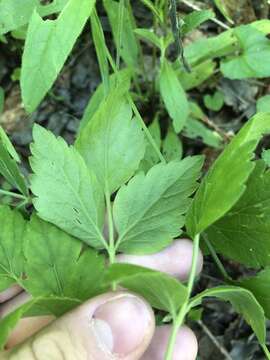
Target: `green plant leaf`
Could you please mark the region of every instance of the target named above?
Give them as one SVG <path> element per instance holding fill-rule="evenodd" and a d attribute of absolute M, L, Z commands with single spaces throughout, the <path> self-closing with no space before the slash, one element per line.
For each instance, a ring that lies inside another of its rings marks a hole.
<path fill-rule="evenodd" d="M 184 23 L 182 26 L 182 32 L 184 35 L 196 28 L 204 22 L 210 19 L 216 18 L 215 17 L 215 13 L 211 10 L 202 10 L 200 11 L 194 11 L 187 15 L 183 18 Z"/>
<path fill-rule="evenodd" d="M 26 280 L 24 284 L 26 288 L 34 297 L 41 296 L 54 296 L 76 298 L 80 300 L 86 300 L 93 296 L 97 295 L 100 290 L 104 267 L 104 261 L 102 256 L 98 256 L 96 252 L 88 248 L 85 251 L 81 242 L 56 227 L 55 226 L 43 221 L 34 215 L 27 227 L 24 243 L 24 252 L 26 259 Z"/>
<path fill-rule="evenodd" d="M 221 33 L 219 35 L 207 38 L 201 38 L 193 42 L 185 47 L 185 55 L 188 62 L 191 66 L 198 64 L 203 61 L 229 55 L 240 49 L 239 42 L 234 32 L 235 29 L 231 29 Z M 262 34 L 267 35 L 270 31 L 270 22 L 267 18 L 263 20 L 256 21 L 248 25 L 253 29 L 260 31 Z M 238 29 L 239 27 L 235 28 Z"/>
<path fill-rule="evenodd" d="M 265 163 L 269 168 L 270 165 L 270 149 L 266 150 L 264 149 L 262 152 L 262 158 Z"/>
<path fill-rule="evenodd" d="M 108 93 L 109 89 L 109 68 L 107 56 L 107 50 L 106 43 L 101 23 L 97 14 L 96 9 L 94 9 L 91 16 L 91 23 L 92 35 L 94 43 L 98 61 L 99 66 L 103 84 L 104 84 L 104 92 L 105 96 Z"/>
<path fill-rule="evenodd" d="M 255 163 L 251 161 L 254 155 L 253 153 L 262 135 L 270 131 L 270 114 L 265 113 L 261 113 L 256 115 L 246 123 L 225 149 L 215 162 L 203 180 L 196 194 L 187 216 L 187 227 L 189 235 L 193 237 L 203 231 L 227 213 L 238 200 L 244 192 L 246 188 L 245 184 L 249 176 L 254 169 Z"/>
<path fill-rule="evenodd" d="M 12 283 L 17 282 L 21 284 L 24 268 L 25 263 L 23 253 L 23 236 L 25 229 L 26 222 L 25 221 L 20 213 L 16 211 L 13 211 L 7 206 L 0 205 L 0 221 L 1 225 L 0 240 L 0 287 L 3 291 L 5 286 L 8 287 Z"/>
<path fill-rule="evenodd" d="M 257 112 L 270 112 L 270 95 L 266 95 L 264 96 L 263 96 L 258 99 L 256 104 Z"/>
<path fill-rule="evenodd" d="M 28 187 L 26 181 L 19 168 L 16 162 L 20 162 L 20 159 L 15 149 L 1 126 L 0 127 L 0 173 L 12 186 L 20 191 L 27 198 L 29 194 L 28 191 Z"/>
<path fill-rule="evenodd" d="M 69 0 L 55 0 L 50 3 L 46 5 L 42 5 L 40 0 L 26 0 L 22 1 L 12 0 L 2 0 L 0 3 L 0 34 L 4 34 L 10 31 L 18 28 L 28 23 L 34 10 L 36 9 L 40 16 L 47 16 L 51 14 L 56 13 L 62 10 Z"/>
<path fill-rule="evenodd" d="M 222 92 L 218 91 L 216 91 L 212 96 L 208 94 L 204 96 L 204 103 L 207 108 L 214 111 L 218 111 L 223 107 L 224 103 L 224 96 Z"/>
<path fill-rule="evenodd" d="M 239 200 L 224 217 L 219 220 L 207 229 L 205 236 L 209 239 L 217 251 L 231 259 L 252 267 L 259 268 L 262 266 L 270 265 L 270 240 L 269 236 L 270 230 L 270 171 L 265 169 L 266 166 L 263 161 L 257 161 L 256 166 L 249 178 L 246 185 L 246 190 Z"/>
<path fill-rule="evenodd" d="M 0 326 L 1 330 L 0 335 L 0 350 L 4 350 L 3 349 L 12 331 L 20 320 L 24 317 L 29 316 L 47 315 L 48 314 L 52 315 L 59 316 L 79 305 L 80 305 L 80 301 L 76 299 L 64 298 L 51 297 L 49 298 L 38 298 L 31 300 L 24 304 L 19 307 L 0 320 Z"/>
<path fill-rule="evenodd" d="M 9 139 L 3 128 L 0 125 L 0 140 L 5 147 L 7 151 L 11 158 L 15 160 L 16 162 L 20 163 L 21 161 L 17 152 L 13 145 Z"/>
<path fill-rule="evenodd" d="M 133 20 L 127 8 L 128 7 L 124 7 L 124 11 L 123 18 L 124 18 L 122 31 L 122 43 L 121 50 L 118 43 L 119 25 L 120 27 L 119 18 L 119 9 L 120 3 L 113 0 L 103 0 L 103 3 L 107 12 L 113 35 L 116 45 L 120 50 L 120 53 L 120 54 L 127 66 L 132 68 L 137 66 L 139 50 L 134 32 L 135 27 L 133 23 Z"/>
<path fill-rule="evenodd" d="M 233 23 L 233 21 L 230 16 L 229 11 L 230 6 L 229 8 L 230 1 L 218 0 L 214 0 L 214 2 L 216 6 L 222 14 L 229 22 Z"/>
<path fill-rule="evenodd" d="M 203 161 L 202 156 L 188 157 L 179 162 L 174 161 L 165 165 L 161 163 L 155 166 L 145 175 L 141 173 L 132 178 L 128 184 L 123 186 L 118 192 L 114 202 L 113 211 L 115 224 L 119 237 L 117 244 L 119 250 L 128 253 L 144 254 L 149 253 L 153 253 L 160 250 L 169 244 L 173 238 L 179 235 L 184 224 L 184 216 L 191 202 L 190 196 L 195 190 L 197 186 L 196 180 L 198 179 Z"/>
<path fill-rule="evenodd" d="M 238 285 L 245 288 L 253 293 L 257 300 L 263 308 L 268 319 L 270 318 L 270 297 L 269 299 L 270 293 L 270 268 L 266 268 L 258 273 L 256 276 L 254 276 L 242 279 L 236 283 L 238 284 Z"/>
<path fill-rule="evenodd" d="M 270 66 L 269 62 L 264 60 L 270 58 L 270 41 L 265 37 L 263 33 L 253 28 L 249 25 L 242 25 L 234 30 L 235 35 L 239 42 L 243 53 L 233 58 L 228 60 L 224 60 L 221 64 L 221 70 L 224 75 L 225 76 L 231 79 L 240 79 L 256 77 L 259 78 L 270 76 Z"/>
<path fill-rule="evenodd" d="M 140 165 L 139 170 L 144 170 L 142 171 L 146 172 L 152 167 L 158 163 L 160 162 L 159 155 L 158 157 L 157 153 L 151 144 L 147 141 L 146 143 L 146 147 L 144 157 L 141 162 Z M 148 129 L 158 148 L 160 149 L 161 145 L 161 132 L 158 119 L 157 116 L 152 123 L 148 126 Z"/>
<path fill-rule="evenodd" d="M 222 140 L 221 136 L 217 133 L 214 131 L 209 129 L 200 121 L 191 117 L 189 117 L 186 123 L 183 131 L 183 135 L 187 137 L 192 139 L 196 139 L 198 138 L 202 140 L 204 144 L 215 148 L 219 148 L 221 146 Z"/>
<path fill-rule="evenodd" d="M 157 16 L 157 17 L 160 21 L 162 24 L 162 17 L 159 10 L 153 3 L 151 0 L 141 0 L 142 3 L 152 11 L 153 15 Z"/>
<path fill-rule="evenodd" d="M 32 191 L 35 196 L 33 203 L 38 213 L 41 218 L 54 224 L 72 235 L 97 248 L 106 248 L 107 245 L 103 237 L 102 233 L 104 218 L 104 200 L 102 190 L 93 173 L 89 172 L 81 156 L 73 146 L 69 147 L 62 138 L 56 138 L 52 133 L 35 124 L 33 132 L 34 142 L 31 147 L 32 156 L 30 159 L 31 167 L 34 173 L 31 179 L 31 187 Z"/>
<path fill-rule="evenodd" d="M 111 91 L 109 95 L 102 103 L 90 122 L 84 128 L 80 133 L 76 142 L 76 147 L 84 158 L 89 170 L 95 173 L 99 182 L 104 190 L 107 189 L 111 194 L 115 191 L 133 175 L 143 157 L 145 150 L 145 143 L 144 136 L 139 122 L 136 118 L 132 118 L 132 111 L 124 96 L 125 92 L 127 91 L 128 85 L 124 83 L 122 87 L 117 87 Z"/>
<path fill-rule="evenodd" d="M 174 129 L 169 128 L 165 138 L 163 141 L 162 146 L 162 151 L 163 155 L 167 162 L 169 162 L 175 160 L 180 160 L 182 157 L 183 153 L 183 149 L 182 144 L 180 139 L 177 135 L 173 130 Z"/>
<path fill-rule="evenodd" d="M 83 117 L 80 123 L 79 134 L 85 126 L 90 122 L 93 116 L 98 109 L 105 97 L 106 91 L 103 83 L 101 83 L 90 98 L 86 108 L 84 112 Z M 116 73 L 109 76 L 110 89 L 114 90 L 117 85 L 122 83 L 127 92 L 129 87 L 131 75 L 130 69 L 124 68 Z"/>
<path fill-rule="evenodd" d="M 186 90 L 187 91 L 199 86 L 210 77 L 212 76 L 214 72 L 216 67 L 216 63 L 211 60 L 207 60 L 203 62 L 193 67 L 192 66 L 192 71 L 189 73 L 181 69 L 181 71 L 176 73 L 180 73 L 178 77 L 185 91 Z"/>
<path fill-rule="evenodd" d="M 53 84 L 57 77 L 83 28 L 95 4 L 95 0 L 70 0 L 56 20 L 49 20 L 43 21 L 39 14 L 35 11 L 32 16 L 29 24 L 22 61 L 21 84 L 23 102 L 28 112 L 33 112 L 39 104 Z"/>
<path fill-rule="evenodd" d="M 191 300 L 192 306 L 197 306 L 201 304 L 202 300 L 206 297 L 216 297 L 220 299 L 225 301 L 229 301 L 232 305 L 235 311 L 243 316 L 246 321 L 252 328 L 261 344 L 265 344 L 265 319 L 264 312 L 262 308 L 254 296 L 251 292 L 243 288 L 234 286 L 222 286 L 206 290 L 196 296 Z"/>
<path fill-rule="evenodd" d="M 134 30 L 135 34 L 139 36 L 142 39 L 152 44 L 158 48 L 160 49 L 162 48 L 162 44 L 160 39 L 153 31 L 148 29 L 139 28 Z"/>
<path fill-rule="evenodd" d="M 182 129 L 186 121 L 189 114 L 189 105 L 187 99 L 186 94 L 182 87 L 180 82 L 171 64 L 170 64 L 165 58 L 161 68 L 160 79 L 160 92 L 166 108 L 169 114 L 173 121 L 173 127 L 178 134 Z"/>
<path fill-rule="evenodd" d="M 105 277 L 105 284 L 107 285 L 115 283 L 144 297 L 154 308 L 166 311 L 168 311 L 174 318 L 180 306 L 187 300 L 187 288 L 174 278 L 166 274 L 146 268 L 134 265 L 126 264 L 112 264 L 109 268 Z"/>

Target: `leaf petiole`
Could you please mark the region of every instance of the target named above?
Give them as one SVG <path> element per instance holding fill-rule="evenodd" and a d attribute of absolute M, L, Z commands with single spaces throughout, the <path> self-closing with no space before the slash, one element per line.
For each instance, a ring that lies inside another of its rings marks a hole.
<path fill-rule="evenodd" d="M 213 259 L 220 272 L 224 279 L 225 280 L 230 283 L 232 280 L 230 276 L 228 274 L 222 263 L 219 258 L 213 246 L 210 241 L 207 237 L 208 236 L 203 236 L 203 238 L 206 244 Z"/>
<path fill-rule="evenodd" d="M 1 189 L 0 190 L 0 194 L 4 195 L 5 196 L 9 196 L 19 199 L 27 200 L 27 198 L 23 195 L 8 191 Z"/>
<path fill-rule="evenodd" d="M 136 117 L 140 120 L 141 124 L 142 127 L 149 142 L 152 146 L 159 158 L 162 163 L 166 163 L 166 161 L 164 157 L 158 147 L 150 132 L 149 131 L 136 106 L 130 95 L 128 93 L 128 100 Z"/>
<path fill-rule="evenodd" d="M 108 251 L 110 263 L 113 264 L 115 261 L 115 253 L 114 234 L 114 228 L 112 210 L 110 198 L 110 194 L 108 190 L 106 188 L 105 194 L 105 198 L 108 216 L 108 220 L 109 236 L 109 242 Z"/>
<path fill-rule="evenodd" d="M 173 357 L 174 346 L 175 344 L 178 331 L 179 327 L 183 324 L 186 314 L 189 312 L 190 306 L 190 299 L 196 275 L 196 271 L 198 258 L 199 254 L 199 250 L 200 234 L 197 234 L 194 239 L 193 246 L 192 264 L 187 287 L 188 292 L 188 296 L 186 301 L 185 302 L 181 307 L 179 312 L 175 319 L 173 321 L 173 326 L 172 331 L 170 336 L 166 353 L 165 360 L 171 360 Z"/>

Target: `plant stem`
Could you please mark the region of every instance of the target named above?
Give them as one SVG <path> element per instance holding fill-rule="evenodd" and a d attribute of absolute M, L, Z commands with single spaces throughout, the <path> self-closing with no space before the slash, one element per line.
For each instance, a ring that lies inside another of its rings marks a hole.
<path fill-rule="evenodd" d="M 264 344 L 262 345 L 261 346 L 264 352 L 267 359 L 270 360 L 270 353 L 266 345 Z"/>
<path fill-rule="evenodd" d="M 231 282 L 232 280 L 230 276 L 228 274 L 222 263 L 219 258 L 214 248 L 209 240 L 206 236 L 203 236 L 203 238 L 209 250 L 212 257 L 215 262 L 215 263 L 224 279 L 225 280 L 228 282 Z"/>
<path fill-rule="evenodd" d="M 200 320 L 197 322 L 205 333 L 216 347 L 224 357 L 227 360 L 233 360 L 232 358 L 224 346 L 221 344 L 219 342 L 206 325 Z"/>
<path fill-rule="evenodd" d="M 199 253 L 200 235 L 201 234 L 197 234 L 194 239 L 193 245 L 193 249 L 192 262 L 191 269 L 189 277 L 187 289 L 188 289 L 188 296 L 190 299 L 196 275 L 197 265 Z"/>
<path fill-rule="evenodd" d="M 27 198 L 23 195 L 8 191 L 1 189 L 0 190 L 0 194 L 7 196 L 10 196 L 15 198 L 20 199 L 26 200 Z"/>
<path fill-rule="evenodd" d="M 162 163 L 166 163 L 166 161 L 160 150 L 157 145 L 147 127 L 138 110 L 134 102 L 129 94 L 128 95 L 128 100 L 132 108 L 132 109 L 136 116 L 140 121 L 143 129 L 149 142 L 152 146 L 159 158 Z"/>
<path fill-rule="evenodd" d="M 107 183 L 106 185 L 105 198 L 108 216 L 109 237 L 109 246 L 107 250 L 109 255 L 109 260 L 110 264 L 116 263 L 115 262 L 115 256 L 116 248 L 114 242 L 114 227 L 112 209 L 110 195 L 109 189 Z M 112 291 L 116 291 L 117 286 L 116 282 L 112 282 Z"/>
<path fill-rule="evenodd" d="M 117 70 L 119 70 L 120 64 L 120 58 L 122 46 L 122 39 L 123 25 L 124 11 L 125 7 L 124 0 L 120 0 L 119 2 L 118 21 L 118 30 L 117 39 L 116 60 L 116 64 Z"/>
<path fill-rule="evenodd" d="M 179 327 L 183 324 L 185 317 L 189 310 L 189 302 L 191 295 L 196 275 L 197 263 L 199 252 L 199 250 L 200 234 L 199 234 L 195 236 L 193 246 L 192 264 L 187 287 L 188 296 L 185 302 L 180 309 L 180 310 L 176 318 L 173 322 L 173 328 L 170 337 L 167 350 L 166 353 L 165 360 L 171 360 L 173 356 L 174 347 Z"/>
<path fill-rule="evenodd" d="M 188 0 L 182 0 L 183 3 L 192 9 L 198 11 L 203 10 L 198 6 L 196 5 L 192 2 Z M 221 21 L 215 18 L 214 18 L 210 19 L 210 20 L 218 25 L 224 29 L 228 30 L 229 28 L 230 30 L 230 26 L 229 26 Z"/>
<path fill-rule="evenodd" d="M 112 265 L 115 261 L 115 255 L 114 236 L 114 228 L 112 210 L 110 198 L 110 194 L 108 190 L 106 190 L 105 194 L 105 198 L 108 215 L 108 219 L 109 235 L 109 248 L 108 246 L 109 258 L 110 262 Z"/>

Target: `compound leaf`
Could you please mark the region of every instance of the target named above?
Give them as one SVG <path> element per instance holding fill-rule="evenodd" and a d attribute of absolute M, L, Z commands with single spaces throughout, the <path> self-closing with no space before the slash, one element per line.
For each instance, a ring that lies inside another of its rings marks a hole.
<path fill-rule="evenodd" d="M 167 164 L 160 163 L 152 168 L 146 175 L 140 173 L 130 180 L 128 184 L 123 186 L 116 195 L 113 210 L 115 224 L 119 237 L 118 242 L 119 250 L 128 253 L 137 253 L 142 254 L 149 253 L 153 253 L 160 250 L 169 244 L 173 238 L 179 235 L 184 224 L 185 214 L 191 202 L 190 196 L 195 190 L 197 186 L 196 180 L 198 179 L 202 165 L 203 159 L 200 155 L 192 157 L 188 157 L 181 161 L 174 161 Z"/>
<path fill-rule="evenodd" d="M 94 174 L 89 172 L 83 159 L 76 149 L 72 146 L 69 147 L 62 138 L 56 138 L 52 133 L 35 124 L 33 132 L 34 142 L 31 147 L 32 156 L 30 159 L 31 166 L 34 173 L 31 179 L 31 187 L 32 191 L 35 196 L 33 203 L 38 213 L 41 218 L 54 224 L 72 235 L 97 248 L 106 248 L 106 244 L 102 234 L 104 218 L 104 200 L 101 187 L 98 183 Z"/>

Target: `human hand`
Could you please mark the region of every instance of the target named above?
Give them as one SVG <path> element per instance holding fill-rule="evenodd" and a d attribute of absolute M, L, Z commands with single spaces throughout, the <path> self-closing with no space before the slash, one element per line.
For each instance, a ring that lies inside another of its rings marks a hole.
<path fill-rule="evenodd" d="M 121 359 L 126 360 L 160 360 L 165 358 L 166 346 L 171 329 L 169 325 L 155 327 L 155 321 L 153 311 L 144 299 L 131 293 L 123 291 L 117 291 L 104 294 L 91 299 L 69 313 L 54 321 L 54 317 L 48 316 L 22 319 L 10 337 L 7 344 L 7 351 L 3 353 L 1 359 L 15 359 L 40 360 L 46 359 L 82 360 L 86 359 L 103 360 Z M 186 280 L 191 266 L 192 252 L 192 242 L 188 240 L 177 240 L 166 249 L 156 254 L 146 256 L 118 255 L 117 262 L 132 263 L 168 273 L 182 280 Z M 178 333 L 174 354 L 174 360 L 195 360 L 197 355 L 197 341 L 193 332 L 188 327 L 183 326 Z M 0 294 L 1 309 L 0 314 L 4 316 L 26 301 L 30 297 L 23 292 L 14 297 L 20 290 L 17 286 Z M 201 253 L 197 265 L 198 274 L 201 270 L 203 261 Z"/>

